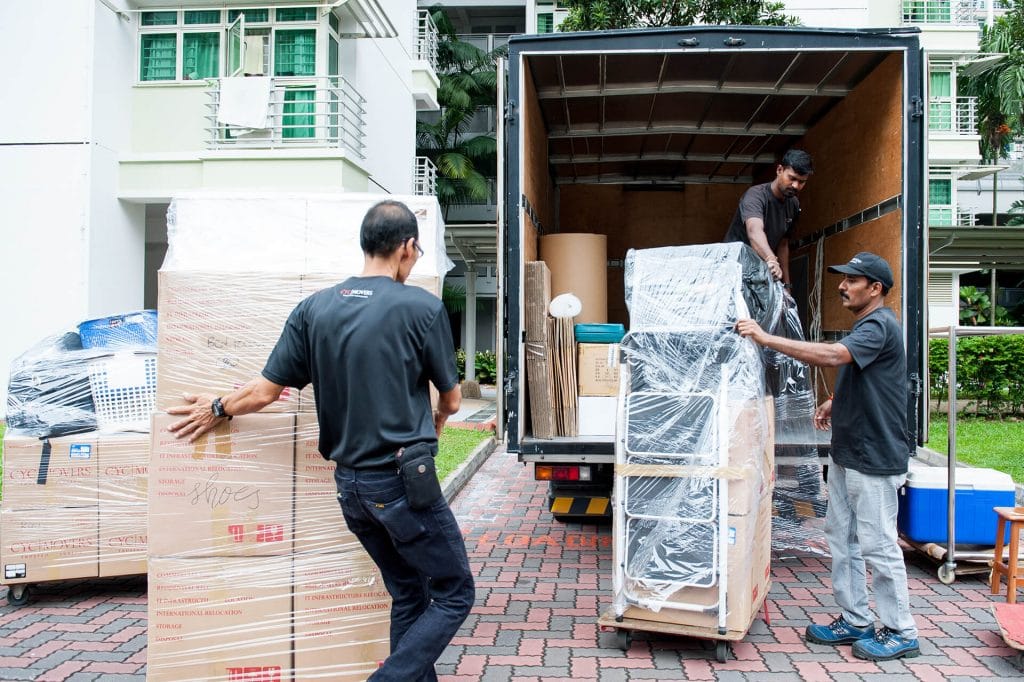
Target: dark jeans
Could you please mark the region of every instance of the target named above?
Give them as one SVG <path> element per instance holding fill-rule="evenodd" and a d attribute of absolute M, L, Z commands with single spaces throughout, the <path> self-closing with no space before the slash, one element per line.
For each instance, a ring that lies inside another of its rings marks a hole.
<path fill-rule="evenodd" d="M 442 496 L 430 509 L 413 510 L 409 507 L 401 478 L 393 471 L 360 471 L 338 466 L 335 476 L 338 497 L 346 522 L 381 571 L 385 585 L 392 598 L 390 640 L 390 655 L 369 679 L 378 682 L 435 682 L 437 677 L 433 666 L 468 615 L 475 601 L 475 589 L 461 532 L 446 501 Z"/>

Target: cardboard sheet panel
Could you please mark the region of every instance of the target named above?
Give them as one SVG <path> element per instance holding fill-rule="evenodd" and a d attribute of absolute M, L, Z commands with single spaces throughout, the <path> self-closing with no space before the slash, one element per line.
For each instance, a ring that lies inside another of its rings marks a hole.
<path fill-rule="evenodd" d="M 546 263 L 551 273 L 551 292 L 552 298 L 564 293 L 571 293 L 578 297 L 582 304 L 582 312 L 574 319 L 578 323 L 606 323 L 608 318 L 607 255 L 607 239 L 605 235 L 581 233 L 543 235 L 540 240 L 541 259 Z"/>

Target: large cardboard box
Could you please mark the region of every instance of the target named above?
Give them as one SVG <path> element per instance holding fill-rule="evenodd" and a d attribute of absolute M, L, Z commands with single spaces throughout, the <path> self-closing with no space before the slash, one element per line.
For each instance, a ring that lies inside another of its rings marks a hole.
<path fill-rule="evenodd" d="M 292 679 L 292 581 L 291 560 L 287 557 L 255 557 L 251 558 L 151 558 L 148 587 L 148 626 L 147 679 L 151 682 L 179 682 L 183 680 L 269 680 L 284 682 Z"/>
<path fill-rule="evenodd" d="M 288 316 L 300 299 L 300 275 L 292 273 L 235 273 L 161 270 L 158 274 L 160 321 L 158 332 L 159 363 L 157 381 L 157 410 L 163 410 L 183 403 L 182 394 L 203 393 L 223 394 L 238 388 L 259 375 L 280 335 Z M 298 408 L 298 391 L 287 388 L 279 400 L 266 408 L 265 412 L 295 412 Z"/>
<path fill-rule="evenodd" d="M 333 681 L 355 682 L 365 680 L 389 654 L 390 599 L 378 570 L 369 557 L 361 549 L 333 554 L 310 554 L 294 557 L 295 659 L 296 680 L 329 679 Z"/>
<path fill-rule="evenodd" d="M 99 577 L 145 574 L 147 570 L 147 557 L 148 549 L 147 530 L 148 506 L 144 504 L 101 503 L 99 507 Z"/>
<path fill-rule="evenodd" d="M 292 550 L 294 527 L 293 514 L 294 414 L 260 414 L 237 417 L 224 423 L 192 444 L 167 432 L 168 425 L 180 418 L 157 413 L 153 418 L 150 491 L 149 540 L 151 556 L 203 557 L 288 555 Z"/>
<path fill-rule="evenodd" d="M 35 437 L 7 434 L 4 439 L 3 458 L 3 488 L 2 507 L 3 511 L 72 507 L 95 507 L 97 503 L 97 440 L 95 431 L 83 434 L 48 439 L 46 443 Z"/>
<path fill-rule="evenodd" d="M 99 437 L 97 447 L 97 482 L 99 502 L 101 506 L 126 505 L 130 506 L 145 505 L 148 500 L 148 476 L 151 439 L 150 434 L 104 434 Z"/>
<path fill-rule="evenodd" d="M 319 438 L 319 429 L 315 415 L 301 414 L 297 417 L 295 459 L 295 552 L 340 552 L 361 549 L 359 541 L 347 528 L 338 500 L 334 474 L 336 467 L 335 463 L 324 459 L 318 450 Z"/>
<path fill-rule="evenodd" d="M 535 341 L 525 343 L 530 412 L 532 435 L 536 438 L 553 438 L 556 434 L 556 424 L 553 364 L 550 351 L 546 342 Z"/>
<path fill-rule="evenodd" d="M 725 604 L 727 610 L 726 627 L 731 632 L 746 632 L 770 586 L 771 506 L 771 496 L 767 495 L 757 502 L 756 511 L 740 516 L 729 515 L 726 560 L 727 586 Z M 718 628 L 718 612 L 713 608 L 720 604 L 718 582 L 710 587 L 684 587 L 663 597 L 665 604 L 658 612 L 638 606 L 629 606 L 623 615 L 627 618 L 684 625 L 706 629 L 715 634 Z M 698 608 L 698 610 L 671 609 L 672 602 Z"/>
<path fill-rule="evenodd" d="M 98 575 L 97 531 L 97 507 L 93 506 L 14 511 L 0 510 L 0 540 L 2 544 L 3 583 L 8 584 L 94 577 Z"/>
<path fill-rule="evenodd" d="M 619 387 L 619 344 L 578 343 L 578 379 L 580 396 L 617 396 Z"/>

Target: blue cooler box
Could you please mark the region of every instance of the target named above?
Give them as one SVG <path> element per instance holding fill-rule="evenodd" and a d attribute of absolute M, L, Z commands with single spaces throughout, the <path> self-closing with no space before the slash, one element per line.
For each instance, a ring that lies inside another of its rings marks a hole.
<path fill-rule="evenodd" d="M 992 508 L 1000 506 L 1015 507 L 1015 484 L 1009 475 L 992 469 L 972 468 L 958 468 L 956 472 L 955 511 L 955 543 L 994 546 L 997 518 Z M 948 543 L 948 470 L 944 467 L 910 467 L 906 484 L 900 491 L 898 518 L 898 529 L 909 539 L 915 542 Z"/>

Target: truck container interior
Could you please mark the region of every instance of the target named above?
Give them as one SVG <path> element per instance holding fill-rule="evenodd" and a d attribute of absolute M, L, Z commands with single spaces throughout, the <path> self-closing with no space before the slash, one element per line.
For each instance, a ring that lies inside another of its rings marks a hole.
<path fill-rule="evenodd" d="M 608 235 L 608 322 L 628 324 L 622 265 L 628 249 L 721 242 L 743 191 L 753 184 L 773 180 L 777 162 L 789 147 L 804 149 L 814 157 L 814 172 L 800 196 L 802 210 L 790 249 L 793 291 L 806 333 L 818 328 L 824 341 L 840 338 L 853 323 L 836 292 L 839 278 L 819 272 L 823 265 L 844 262 L 857 251 L 872 250 L 890 261 L 897 285 L 886 299 L 908 329 L 920 328 L 920 277 L 917 264 L 920 235 L 920 163 L 920 138 L 908 121 L 920 118 L 919 80 L 918 54 L 887 33 L 875 45 L 870 34 L 786 30 L 680 30 L 659 32 L 638 46 L 616 31 L 603 38 L 564 39 L 564 49 L 532 49 L 529 38 L 513 48 L 509 99 L 514 103 L 514 123 L 510 125 L 511 182 L 508 215 L 521 217 L 509 224 L 510 253 L 523 261 L 537 260 L 539 234 L 578 232 Z M 517 414 L 529 423 L 524 381 Z M 510 330 L 516 334 L 516 303 L 511 301 Z M 530 440 L 528 423 L 521 434 L 525 453 Z M 915 352 L 907 361 L 912 368 L 919 361 Z M 811 294 L 820 280 L 820 298 Z"/>

